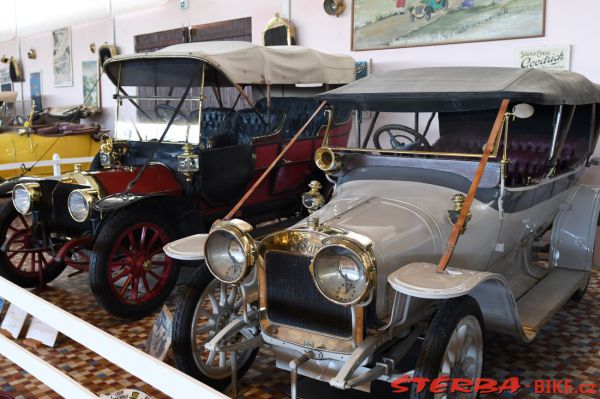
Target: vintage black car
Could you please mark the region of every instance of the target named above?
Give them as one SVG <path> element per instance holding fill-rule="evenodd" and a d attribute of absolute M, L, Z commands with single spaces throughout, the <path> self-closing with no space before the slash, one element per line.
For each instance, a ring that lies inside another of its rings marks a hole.
<path fill-rule="evenodd" d="M 238 213 L 255 223 L 300 213 L 298 196 L 319 171 L 311 165 L 313 153 L 321 145 L 326 125 L 331 129 L 331 140 L 339 145 L 346 144 L 352 123 L 350 113 L 324 109 L 313 96 L 328 87 L 341 85 L 354 80 L 354 63 L 351 57 L 328 55 L 298 46 L 264 47 L 242 42 L 208 42 L 173 46 L 153 53 L 118 56 L 106 61 L 103 69 L 115 85 L 116 119 L 114 137 L 105 136 L 92 172 L 77 170 L 57 178 L 30 178 L 14 180 L 3 185 L 1 191 L 14 199 L 0 211 L 0 232 L 4 245 L 0 254 L 0 274 L 27 288 L 56 278 L 66 266 L 89 272 L 90 286 L 99 303 L 112 314 L 128 318 L 143 317 L 158 308 L 176 283 L 181 263 L 164 255 L 162 246 L 176 238 L 205 231 L 215 219 L 222 217 L 275 158 L 312 114 L 317 114 L 272 173 L 256 190 Z"/>

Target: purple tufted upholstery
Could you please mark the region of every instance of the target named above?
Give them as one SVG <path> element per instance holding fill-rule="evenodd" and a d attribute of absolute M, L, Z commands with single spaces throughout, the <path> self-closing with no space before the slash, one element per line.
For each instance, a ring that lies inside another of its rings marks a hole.
<path fill-rule="evenodd" d="M 543 177 L 547 170 L 546 164 L 550 149 L 551 141 L 551 136 L 547 134 L 520 134 L 509 137 L 509 147 L 507 153 L 510 162 L 508 168 L 507 185 L 512 186 L 526 185 L 528 180 Z M 487 137 L 468 133 L 466 134 L 447 134 L 443 136 L 432 145 L 432 151 L 443 152 L 482 153 Z M 584 138 L 570 137 L 566 141 L 560 154 L 557 165 L 557 172 L 561 173 L 573 168 L 582 161 L 587 150 L 587 142 Z M 501 144 L 498 154 L 502 153 L 503 145 Z"/>

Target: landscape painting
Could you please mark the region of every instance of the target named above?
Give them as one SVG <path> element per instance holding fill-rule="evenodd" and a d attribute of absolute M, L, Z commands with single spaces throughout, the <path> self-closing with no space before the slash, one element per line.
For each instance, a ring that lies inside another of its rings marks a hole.
<path fill-rule="evenodd" d="M 90 61 L 82 61 L 82 81 L 84 105 L 88 105 L 96 107 L 100 106 L 99 105 L 98 83 L 98 63 L 95 59 Z"/>
<path fill-rule="evenodd" d="M 545 0 L 353 0 L 353 13 L 352 50 L 364 50 L 448 44 L 455 43 L 537 37 L 544 35 L 545 25 Z"/>
<path fill-rule="evenodd" d="M 72 62 L 70 29 L 68 28 L 57 29 L 52 32 L 53 40 L 53 67 L 55 87 L 73 86 L 72 69 Z"/>

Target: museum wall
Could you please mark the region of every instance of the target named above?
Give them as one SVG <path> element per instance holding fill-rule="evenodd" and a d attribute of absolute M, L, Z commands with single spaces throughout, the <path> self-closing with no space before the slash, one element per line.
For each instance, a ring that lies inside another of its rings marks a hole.
<path fill-rule="evenodd" d="M 599 56 L 591 32 L 600 14 L 600 0 L 547 0 L 546 37 L 537 38 L 370 51 L 350 52 L 351 32 L 351 0 L 346 0 L 348 7 L 339 18 L 328 16 L 323 12 L 321 0 L 291 0 L 291 18 L 297 29 L 298 42 L 302 45 L 328 52 L 351 54 L 356 60 L 372 60 L 373 72 L 420 66 L 468 65 L 493 66 L 516 66 L 518 49 L 531 46 L 565 44 L 572 44 L 572 56 L 571 69 L 585 75 L 596 82 L 600 82 Z M 287 1 L 273 0 L 229 0 L 225 8 L 222 0 L 190 0 L 190 7 L 185 10 L 178 9 L 178 0 L 172 0 L 164 6 L 144 11 L 116 16 L 114 20 L 114 33 L 116 43 L 122 53 L 133 52 L 134 35 L 184 26 L 251 16 L 253 26 L 253 41 L 260 44 L 263 27 L 275 11 L 279 11 Z M 73 59 L 73 87 L 55 88 L 53 84 L 52 65 L 52 37 L 50 32 L 33 36 L 21 38 L 21 60 L 26 78 L 30 72 L 42 71 L 42 89 L 44 106 L 66 105 L 82 103 L 81 61 L 95 59 L 88 47 L 92 41 L 98 46 L 105 42 L 112 42 L 113 32 L 113 21 L 109 17 L 101 20 L 71 27 Z M 114 88 L 107 79 L 103 79 L 102 86 L 103 114 L 97 119 L 108 128 L 112 128 L 114 111 L 112 96 Z M 18 40 L 13 41 L 0 43 L 0 54 L 14 55 L 18 53 Z M 25 99 L 29 99 L 29 85 L 27 81 L 15 84 L 15 90 L 23 91 Z M 38 55 L 36 60 L 27 59 L 28 48 L 36 48 Z"/>

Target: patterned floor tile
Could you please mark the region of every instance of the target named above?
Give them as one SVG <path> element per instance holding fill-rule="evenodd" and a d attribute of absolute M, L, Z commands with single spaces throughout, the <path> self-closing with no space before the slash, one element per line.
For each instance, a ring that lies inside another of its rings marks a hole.
<path fill-rule="evenodd" d="M 519 376 L 525 383 L 538 379 L 572 379 L 577 384 L 600 383 L 600 271 L 594 271 L 587 295 L 579 302 L 569 302 L 540 333 L 532 344 L 523 344 L 512 338 L 498 335 L 487 335 L 488 353 L 486 359 L 485 376 L 498 379 L 504 379 L 510 376 Z M 66 337 L 61 337 L 54 348 L 29 348 L 32 352 L 63 371 L 90 390 L 98 394 L 110 393 L 123 388 L 137 388 L 156 398 L 165 398 L 165 395 Z M 67 278 L 68 270 L 45 290 L 36 294 L 130 344 L 139 348 L 143 348 L 155 316 L 134 322 L 127 322 L 110 316 L 96 304 L 88 286 L 86 274 Z M 253 366 L 240 382 L 239 397 L 266 399 L 286 397 L 289 390 L 289 374 L 276 369 L 274 357 L 266 350 L 261 350 Z M 59 398 L 60 396 L 5 358 L 0 357 L 0 389 L 20 399 L 34 399 Z M 528 398 L 549 399 L 589 399 L 593 396 L 579 395 L 539 395 L 525 389 L 512 396 L 503 395 L 502 398 L 524 399 Z M 179 287 L 169 301 L 169 306 L 173 309 L 173 301 L 181 287 Z M 483 398 L 496 398 L 497 396 L 488 395 Z M 344 397 L 339 391 L 335 397 Z"/>

